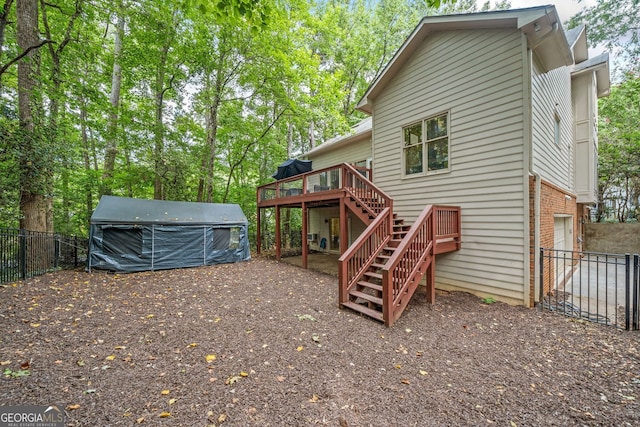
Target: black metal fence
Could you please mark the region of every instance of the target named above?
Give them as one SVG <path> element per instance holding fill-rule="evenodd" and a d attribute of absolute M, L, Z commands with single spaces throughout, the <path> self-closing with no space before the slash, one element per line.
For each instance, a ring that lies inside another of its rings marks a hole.
<path fill-rule="evenodd" d="M 566 251 L 550 249 L 540 249 L 539 307 L 573 317 L 629 330 L 640 330 L 640 255 L 629 255 Z"/>
<path fill-rule="evenodd" d="M 74 236 L 67 236 L 58 234 L 30 231 L 22 229 L 16 229 L 0 228 L 0 283 L 24 279 L 60 269 L 73 268 L 86 264 L 87 252 L 87 239 Z"/>

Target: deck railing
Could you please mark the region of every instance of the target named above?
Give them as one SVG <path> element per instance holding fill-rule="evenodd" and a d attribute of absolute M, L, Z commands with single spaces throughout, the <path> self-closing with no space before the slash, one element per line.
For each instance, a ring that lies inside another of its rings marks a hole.
<path fill-rule="evenodd" d="M 436 222 L 436 240 L 459 238 L 460 236 L 460 207 L 452 206 L 439 206 L 435 206 Z"/>
<path fill-rule="evenodd" d="M 342 255 L 339 259 L 339 301 L 341 304 L 347 302 L 349 291 L 368 269 L 391 238 L 392 222 L 392 215 L 391 208 L 387 207 L 381 212 L 358 238 Z"/>
<path fill-rule="evenodd" d="M 436 228 L 434 217 L 434 209 L 433 205 L 428 205 L 419 216 L 382 270 L 383 280 L 383 317 L 386 325 L 390 327 L 400 315 L 408 303 L 411 296 L 417 287 L 419 280 L 430 257 L 433 263 Z"/>
<path fill-rule="evenodd" d="M 370 182 L 371 170 L 366 168 L 352 166 L 345 163 L 339 165 L 316 170 L 260 186 L 257 188 L 258 203 L 282 198 L 343 189 L 346 183 L 355 183 L 355 185 L 348 185 L 349 189 L 361 186 L 367 188 L 366 182 Z"/>

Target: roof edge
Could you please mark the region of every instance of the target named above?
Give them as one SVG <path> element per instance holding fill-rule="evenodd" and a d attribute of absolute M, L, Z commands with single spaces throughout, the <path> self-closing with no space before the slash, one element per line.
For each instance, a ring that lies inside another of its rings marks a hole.
<path fill-rule="evenodd" d="M 555 6 L 549 5 L 527 8 L 475 13 L 434 16 L 424 17 L 397 51 L 392 58 L 369 86 L 356 105 L 356 109 L 372 115 L 373 107 L 373 101 L 379 94 L 430 33 L 435 31 L 477 29 L 515 28 L 519 29 L 525 33 L 530 47 L 538 48 L 545 55 L 549 54 L 549 61 L 543 61 L 545 68 L 552 69 L 560 66 L 573 64 L 573 56 L 561 26 Z M 558 31 L 554 31 L 557 25 Z"/>

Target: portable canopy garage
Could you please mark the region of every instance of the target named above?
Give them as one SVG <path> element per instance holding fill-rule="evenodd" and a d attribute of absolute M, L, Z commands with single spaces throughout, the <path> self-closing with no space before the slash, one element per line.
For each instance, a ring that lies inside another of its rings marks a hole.
<path fill-rule="evenodd" d="M 250 260 L 247 219 L 238 205 L 149 200 L 109 196 L 103 196 L 91 218 L 88 267 L 89 271 L 93 268 L 125 272 L 154 270 L 199 266 Z"/>

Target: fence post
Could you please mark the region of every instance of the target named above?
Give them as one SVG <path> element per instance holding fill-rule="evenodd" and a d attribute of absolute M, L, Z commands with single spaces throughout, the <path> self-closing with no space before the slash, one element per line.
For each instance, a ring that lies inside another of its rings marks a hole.
<path fill-rule="evenodd" d="M 638 302 L 640 282 L 640 275 L 639 271 L 640 265 L 640 255 L 636 254 L 633 257 L 633 330 L 637 330 L 640 329 L 639 320 Z"/>
<path fill-rule="evenodd" d="M 27 275 L 27 247 L 26 229 L 20 229 L 19 232 L 19 277 L 24 280 Z"/>
<path fill-rule="evenodd" d="M 540 311 L 543 311 L 544 301 L 544 249 L 541 247 L 540 249 L 539 264 L 540 275 L 539 280 L 540 281 L 539 288 L 539 301 Z"/>
<path fill-rule="evenodd" d="M 78 240 L 77 236 L 74 236 L 74 244 L 73 248 L 74 252 L 74 268 L 77 268 L 78 264 Z"/>
<path fill-rule="evenodd" d="M 59 267 L 60 249 L 60 236 L 56 234 L 55 236 L 54 234 L 54 269 L 56 269 Z"/>
<path fill-rule="evenodd" d="M 630 330 L 631 323 L 630 322 L 630 305 L 631 301 L 630 294 L 630 271 L 631 265 L 630 258 L 630 254 L 626 253 L 625 256 L 625 329 Z"/>

